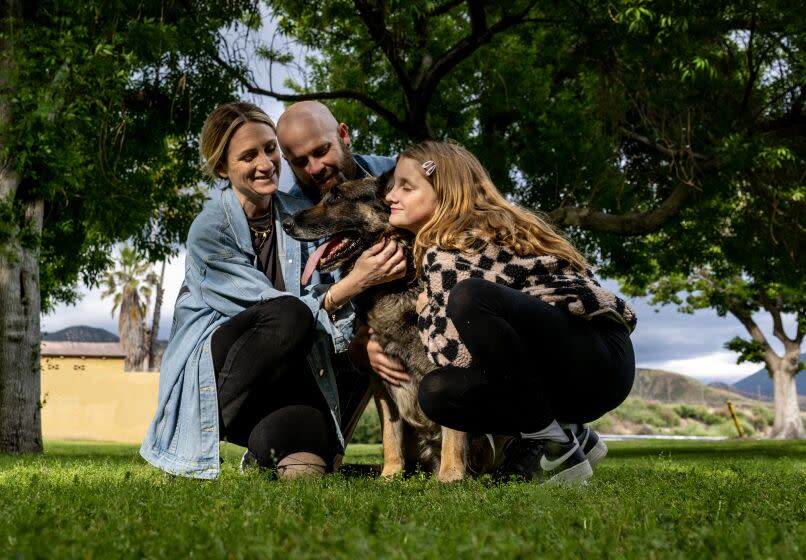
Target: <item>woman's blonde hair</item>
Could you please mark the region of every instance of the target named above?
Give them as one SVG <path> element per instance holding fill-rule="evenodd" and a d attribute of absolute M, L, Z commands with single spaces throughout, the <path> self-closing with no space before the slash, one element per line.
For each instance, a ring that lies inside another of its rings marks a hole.
<path fill-rule="evenodd" d="M 241 102 L 232 102 L 220 106 L 213 110 L 205 121 L 201 131 L 200 150 L 203 161 L 204 170 L 211 178 L 219 178 L 219 173 L 225 170 L 226 151 L 231 138 L 237 129 L 246 122 L 257 122 L 266 124 L 276 132 L 276 126 L 272 119 L 259 107 L 251 103 Z"/>
<path fill-rule="evenodd" d="M 476 253 L 482 250 L 487 243 L 503 246 L 520 256 L 555 256 L 565 259 L 581 272 L 587 267 L 586 260 L 565 237 L 538 215 L 507 201 L 494 185 L 488 173 L 476 157 L 461 145 L 451 142 L 425 141 L 409 147 L 399 155 L 399 159 L 410 158 L 421 164 L 433 160 L 435 171 L 428 177 L 435 191 L 437 206 L 434 214 L 416 235 L 414 246 L 414 259 L 419 272 L 423 256 L 428 247 L 436 245 L 444 249 L 453 249 Z"/>

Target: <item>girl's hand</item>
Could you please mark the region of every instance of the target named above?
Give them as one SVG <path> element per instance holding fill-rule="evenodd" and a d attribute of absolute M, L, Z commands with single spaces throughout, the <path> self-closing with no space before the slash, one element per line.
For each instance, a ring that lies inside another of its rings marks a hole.
<path fill-rule="evenodd" d="M 427 291 L 424 289 L 419 295 L 416 304 L 416 312 L 420 315 L 427 305 L 428 301 L 427 295 Z"/>

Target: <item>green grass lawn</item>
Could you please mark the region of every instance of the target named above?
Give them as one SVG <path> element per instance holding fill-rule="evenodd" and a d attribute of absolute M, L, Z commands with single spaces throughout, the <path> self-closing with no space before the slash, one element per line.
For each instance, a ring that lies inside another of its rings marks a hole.
<path fill-rule="evenodd" d="M 610 452 L 587 487 L 569 489 L 517 483 L 495 486 L 477 479 L 446 486 L 422 475 L 390 482 L 356 476 L 330 475 L 318 480 L 278 482 L 257 471 L 242 476 L 237 470 L 239 449 L 227 446 L 221 479 L 213 482 L 170 477 L 140 461 L 133 446 L 92 443 L 48 442 L 44 456 L 0 456 L 0 558 L 454 558 L 498 557 L 503 558 L 806 558 L 806 442 L 731 441 L 727 442 L 610 442 Z M 349 448 L 348 463 L 379 463 L 378 445 L 356 445 Z"/>

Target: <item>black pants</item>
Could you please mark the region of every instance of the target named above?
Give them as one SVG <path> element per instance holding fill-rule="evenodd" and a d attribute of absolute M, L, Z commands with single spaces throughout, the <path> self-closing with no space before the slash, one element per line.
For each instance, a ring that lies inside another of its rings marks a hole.
<path fill-rule="evenodd" d="M 250 449 L 262 466 L 271 466 L 290 453 L 304 451 L 317 454 L 330 464 L 336 452 L 336 437 L 328 406 L 315 381 L 306 359 L 315 336 L 313 315 L 308 307 L 295 296 L 277 298 L 256 304 L 228 320 L 213 333 L 211 341 L 212 356 L 216 375 L 222 438 Z"/>
<path fill-rule="evenodd" d="M 460 431 L 511 435 L 539 431 L 555 420 L 572 423 L 589 422 L 616 408 L 627 396 L 632 386 L 635 370 L 633 349 L 626 326 L 605 317 L 588 320 L 577 317 L 520 291 L 480 279 L 467 279 L 457 284 L 450 292 L 447 311 L 473 358 L 470 368 L 442 367 L 426 375 L 420 386 L 419 401 L 426 414 L 437 423 Z"/>

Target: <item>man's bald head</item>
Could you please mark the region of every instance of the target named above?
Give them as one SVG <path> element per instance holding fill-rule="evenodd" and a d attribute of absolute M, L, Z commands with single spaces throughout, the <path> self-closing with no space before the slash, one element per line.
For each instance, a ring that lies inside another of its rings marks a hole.
<path fill-rule="evenodd" d="M 316 129 L 323 132 L 328 131 L 336 132 L 339 126 L 338 122 L 330 110 L 324 105 L 317 101 L 302 101 L 289 106 L 278 119 L 277 123 L 278 135 L 281 128 L 302 127 L 310 129 Z M 282 138 L 280 142 L 282 146 Z"/>
<path fill-rule="evenodd" d="M 350 142 L 349 129 L 345 123 L 339 123 L 328 108 L 318 101 L 303 101 L 289 106 L 277 120 L 277 137 L 284 156 L 298 180 L 312 199 L 316 202 L 330 187 L 345 179 L 355 178 L 356 165 L 349 151 Z"/>

